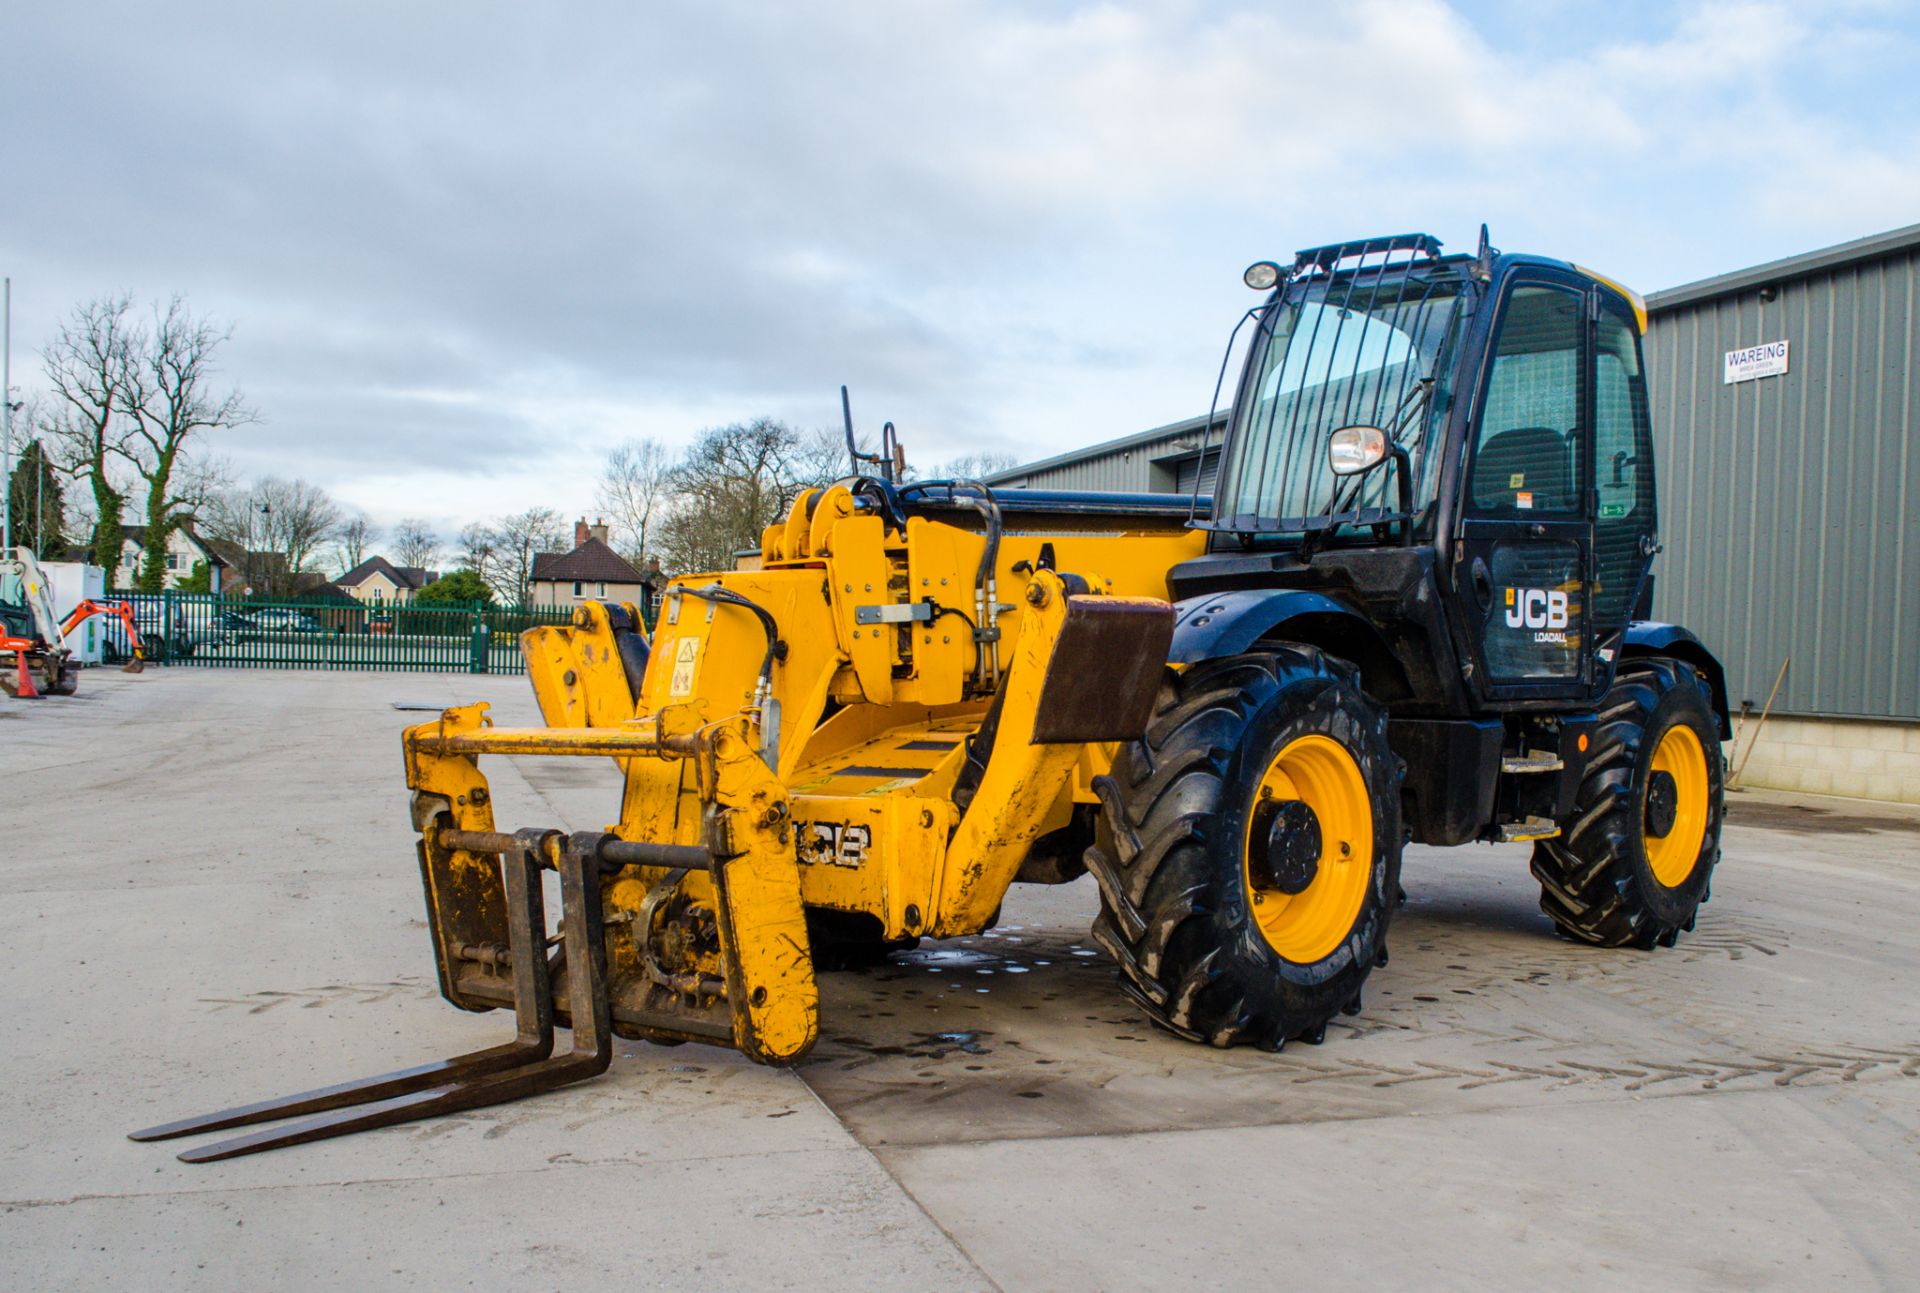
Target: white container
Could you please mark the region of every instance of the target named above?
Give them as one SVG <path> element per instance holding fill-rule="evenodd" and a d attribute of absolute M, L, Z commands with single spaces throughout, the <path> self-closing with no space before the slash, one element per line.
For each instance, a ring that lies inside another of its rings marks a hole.
<path fill-rule="evenodd" d="M 101 567 L 78 562 L 42 562 L 41 568 L 48 582 L 55 614 L 63 619 L 82 600 L 104 601 L 105 572 Z M 67 637 L 65 644 L 74 660 L 87 664 L 102 663 L 102 650 L 109 623 L 104 617 L 93 616 Z"/>

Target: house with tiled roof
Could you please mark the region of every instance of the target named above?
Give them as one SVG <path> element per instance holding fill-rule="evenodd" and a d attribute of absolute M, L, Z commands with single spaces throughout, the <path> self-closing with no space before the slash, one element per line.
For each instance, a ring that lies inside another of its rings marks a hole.
<path fill-rule="evenodd" d="M 439 577 L 439 572 L 411 566 L 397 566 L 377 554 L 364 560 L 333 583 L 357 601 L 402 605 L 410 603 L 418 592 Z"/>
<path fill-rule="evenodd" d="M 190 521 L 183 521 L 169 532 L 166 552 L 164 588 L 176 588 L 191 576 L 199 563 L 205 562 L 209 576 L 209 592 L 223 592 L 223 578 L 229 570 L 229 562 L 213 543 L 198 534 Z M 143 557 L 146 526 L 128 525 L 122 528 L 122 549 L 119 562 L 109 574 L 109 588 L 126 589 L 135 587 Z"/>
<path fill-rule="evenodd" d="M 588 600 L 636 604 L 644 614 L 652 614 L 659 586 L 665 582 L 655 561 L 643 573 L 608 546 L 608 525 L 598 521 L 590 526 L 582 517 L 575 525 L 575 546 L 567 553 L 536 553 L 532 565 L 529 600 L 536 605 L 572 606 Z"/>

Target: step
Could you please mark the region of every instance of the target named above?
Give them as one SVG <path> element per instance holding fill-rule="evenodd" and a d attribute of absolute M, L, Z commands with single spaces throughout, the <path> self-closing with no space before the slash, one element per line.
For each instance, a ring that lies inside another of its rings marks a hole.
<path fill-rule="evenodd" d="M 1550 819 L 1539 817 L 1529 817 L 1519 821 L 1502 823 L 1498 827 L 1498 837 L 1501 842 L 1518 842 L 1554 838 L 1561 834 L 1560 827 Z"/>
<path fill-rule="evenodd" d="M 1565 766 L 1559 756 L 1551 752 L 1538 752 L 1527 754 L 1502 757 L 1501 772 L 1509 774 L 1542 773 L 1559 771 Z"/>

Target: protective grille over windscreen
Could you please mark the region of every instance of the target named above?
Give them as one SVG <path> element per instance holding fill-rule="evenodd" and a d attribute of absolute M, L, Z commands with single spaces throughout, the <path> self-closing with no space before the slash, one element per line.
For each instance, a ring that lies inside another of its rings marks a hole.
<path fill-rule="evenodd" d="M 1379 426 L 1410 454 L 1416 510 L 1429 494 L 1427 441 L 1438 401 L 1430 387 L 1458 314 L 1463 277 L 1457 264 L 1437 261 L 1438 244 L 1422 234 L 1402 238 L 1378 239 L 1304 252 L 1260 320 L 1247 377 L 1239 394 L 1215 495 L 1213 528 L 1243 531 L 1303 531 L 1344 523 L 1365 523 L 1392 515 L 1397 488 L 1386 465 L 1358 479 L 1335 477 L 1327 462 L 1327 441 L 1334 431 L 1352 425 Z"/>

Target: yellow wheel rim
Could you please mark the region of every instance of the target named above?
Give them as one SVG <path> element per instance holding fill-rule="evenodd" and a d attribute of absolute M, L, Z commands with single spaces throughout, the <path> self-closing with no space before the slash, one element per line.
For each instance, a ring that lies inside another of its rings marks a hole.
<path fill-rule="evenodd" d="M 1709 818 L 1709 781 L 1705 753 L 1697 734 L 1688 725 L 1676 723 L 1663 735 L 1654 752 L 1650 773 L 1665 772 L 1673 778 L 1676 790 L 1675 818 L 1672 827 L 1662 838 L 1646 833 L 1644 793 L 1641 811 L 1644 849 L 1655 879 L 1666 888 L 1678 887 L 1690 876 L 1701 853 Z"/>
<path fill-rule="evenodd" d="M 1348 935 L 1363 904 L 1371 874 L 1374 847 L 1370 800 L 1365 780 L 1353 756 L 1339 742 L 1322 735 L 1306 735 L 1290 742 L 1277 753 L 1255 790 L 1256 799 L 1298 800 L 1308 804 L 1318 821 L 1322 847 L 1312 879 L 1301 892 L 1291 895 L 1254 886 L 1252 867 L 1253 850 L 1266 844 L 1253 838 L 1255 814 L 1250 812 L 1243 852 L 1243 881 L 1257 927 L 1275 952 L 1288 961 L 1303 964 L 1315 963 L 1333 952 Z"/>

